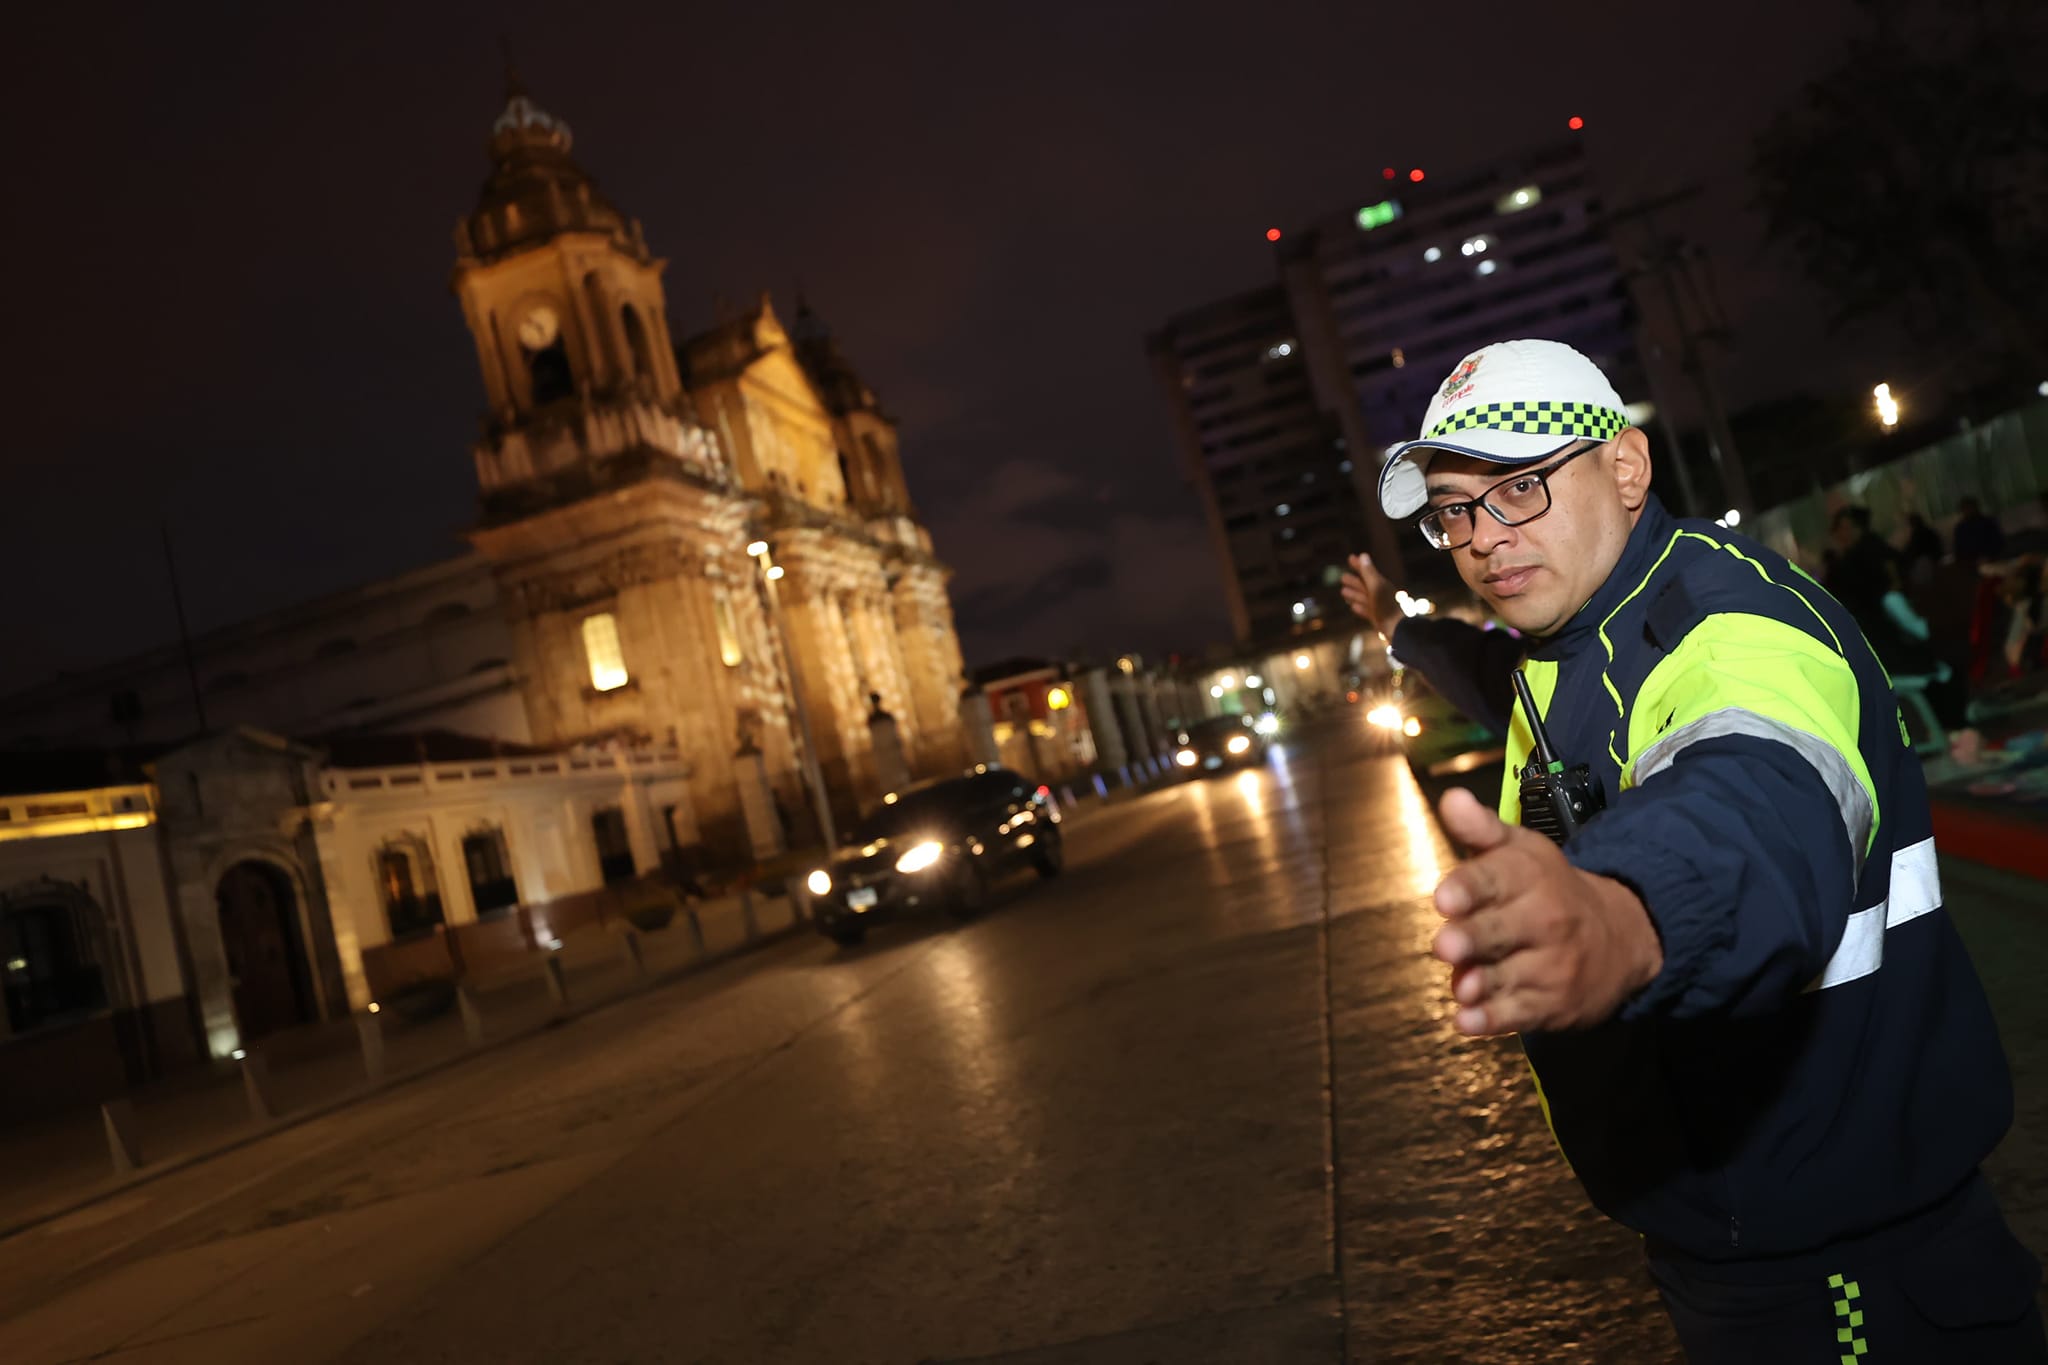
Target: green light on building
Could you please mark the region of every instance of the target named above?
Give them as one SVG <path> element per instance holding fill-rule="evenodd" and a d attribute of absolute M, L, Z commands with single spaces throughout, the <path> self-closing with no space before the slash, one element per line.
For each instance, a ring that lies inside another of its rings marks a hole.
<path fill-rule="evenodd" d="M 1391 223 L 1402 216 L 1402 208 L 1398 201 L 1389 199 L 1361 208 L 1357 214 L 1357 222 L 1360 229 L 1368 231 Z"/>

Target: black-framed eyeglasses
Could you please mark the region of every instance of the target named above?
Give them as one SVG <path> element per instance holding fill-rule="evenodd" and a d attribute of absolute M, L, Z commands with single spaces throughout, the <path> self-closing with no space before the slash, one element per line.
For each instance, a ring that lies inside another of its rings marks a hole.
<path fill-rule="evenodd" d="M 1503 527 L 1520 526 L 1543 516 L 1552 507 L 1547 479 L 1576 458 L 1601 448 L 1606 443 L 1597 441 L 1579 448 L 1541 469 L 1520 471 L 1484 490 L 1477 498 L 1438 505 L 1427 510 L 1417 522 L 1426 540 L 1435 548 L 1448 551 L 1466 546 L 1474 538 L 1475 508 L 1482 508 Z"/>

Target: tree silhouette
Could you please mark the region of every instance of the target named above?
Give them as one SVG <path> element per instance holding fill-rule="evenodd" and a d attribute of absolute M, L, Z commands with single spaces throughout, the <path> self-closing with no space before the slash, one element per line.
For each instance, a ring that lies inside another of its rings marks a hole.
<path fill-rule="evenodd" d="M 1966 351 L 1980 345 L 2031 377 L 2048 377 L 2048 92 L 2043 92 L 2048 56 L 2038 4 L 1951 4 L 1927 14 L 1897 0 L 1864 0 L 1873 30 L 1768 125 L 1753 148 L 1753 173 L 1772 239 L 1788 245 L 1836 305 L 1836 323 L 1871 314 L 1897 317 L 1925 337 Z"/>

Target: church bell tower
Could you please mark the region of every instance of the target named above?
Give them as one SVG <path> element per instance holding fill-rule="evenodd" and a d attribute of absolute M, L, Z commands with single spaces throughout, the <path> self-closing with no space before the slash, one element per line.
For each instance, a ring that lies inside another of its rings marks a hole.
<path fill-rule="evenodd" d="M 596 744 L 678 750 L 691 767 L 689 831 L 677 830 L 676 842 L 764 853 L 779 845 L 774 799 L 798 802 L 786 684 L 772 643 L 750 544 L 749 504 L 716 437 L 699 421 L 669 334 L 659 260 L 650 254 L 638 223 L 619 213 L 572 157 L 568 126 L 538 107 L 515 83 L 490 133 L 491 168 L 474 209 L 457 223 L 453 285 L 475 343 L 488 408 L 474 450 L 481 516 L 469 539 L 492 564 L 513 634 L 514 664 L 537 741 L 551 745 Z"/>
<path fill-rule="evenodd" d="M 572 136 L 566 124 L 539 108 L 514 81 L 489 143 L 492 167 L 474 210 L 457 224 L 454 286 L 475 342 L 489 409 L 475 454 L 487 521 L 525 509 L 535 488 L 506 506 L 506 491 L 519 485 L 601 481 L 604 463 L 635 451 L 664 453 L 714 473 L 720 462 L 689 408 L 668 330 L 661 276 L 666 263 L 650 255 L 638 222 L 626 220 L 571 157 Z"/>

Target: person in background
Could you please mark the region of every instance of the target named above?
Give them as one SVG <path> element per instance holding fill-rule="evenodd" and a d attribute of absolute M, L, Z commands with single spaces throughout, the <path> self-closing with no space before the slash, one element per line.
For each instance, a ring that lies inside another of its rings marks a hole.
<path fill-rule="evenodd" d="M 1906 598 L 1903 557 L 1872 531 L 1869 509 L 1846 505 L 1835 512 L 1830 533 L 1839 558 L 1823 585 L 1850 612 L 1894 683 L 1921 686 L 1942 727 L 1956 734 L 1968 730 L 1967 693 L 1961 675 L 1940 659 L 1931 642 L 1931 627 Z"/>
<path fill-rule="evenodd" d="M 1916 589 L 1925 589 L 1943 557 L 1944 549 L 1940 536 L 1918 512 L 1909 514 L 1907 524 L 1908 535 L 1900 553 L 1902 576 L 1906 583 Z"/>
<path fill-rule="evenodd" d="M 2000 559 L 2004 552 L 2004 533 L 1998 520 L 1984 512 L 1978 499 L 1966 496 L 1960 503 L 1960 517 L 1953 531 L 1952 540 L 1953 553 L 1956 560 L 1974 563 L 1992 562 Z"/>

